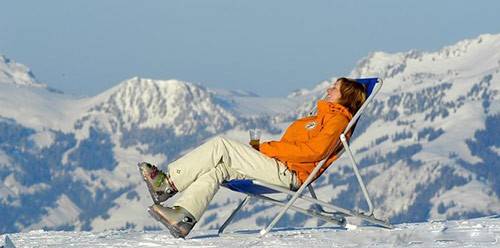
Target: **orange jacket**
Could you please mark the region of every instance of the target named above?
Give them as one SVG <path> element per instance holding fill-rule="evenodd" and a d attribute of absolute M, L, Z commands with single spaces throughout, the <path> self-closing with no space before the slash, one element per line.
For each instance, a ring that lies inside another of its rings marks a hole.
<path fill-rule="evenodd" d="M 290 170 L 295 172 L 301 184 L 305 181 L 319 161 L 325 158 L 328 152 L 335 147 L 335 151 L 321 168 L 318 176 L 337 158 L 336 156 L 342 147 L 342 143 L 338 143 L 340 135 L 347 126 L 352 117 L 351 113 L 343 105 L 328 102 L 324 100 L 319 100 L 317 107 L 318 111 L 316 116 L 311 116 L 297 120 L 288 127 L 280 141 L 274 141 L 262 143 L 259 150 L 264 154 L 272 158 L 278 159 L 285 164 Z"/>

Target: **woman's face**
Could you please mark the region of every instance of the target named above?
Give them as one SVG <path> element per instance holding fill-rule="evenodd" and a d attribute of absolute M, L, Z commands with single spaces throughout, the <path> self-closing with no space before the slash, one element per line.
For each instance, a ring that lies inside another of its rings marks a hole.
<path fill-rule="evenodd" d="M 335 103 L 339 101 L 341 97 L 340 87 L 341 83 L 338 81 L 336 81 L 332 86 L 327 89 L 327 98 L 326 100 L 330 102 Z"/>

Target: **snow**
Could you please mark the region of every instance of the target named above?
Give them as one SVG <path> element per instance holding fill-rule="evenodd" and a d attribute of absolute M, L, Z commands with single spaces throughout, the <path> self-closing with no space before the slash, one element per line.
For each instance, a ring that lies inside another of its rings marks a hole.
<path fill-rule="evenodd" d="M 48 129 L 65 130 L 71 130 L 76 117 L 81 113 L 78 105 L 73 98 L 65 95 L 53 93 L 42 88 L 34 88 L 22 85 L 8 84 L 3 84 L 1 89 L 0 100 L 2 107 L 0 110 L 0 116 L 11 118 L 22 125 L 40 130 Z"/>
<path fill-rule="evenodd" d="M 47 215 L 43 217 L 43 219 L 38 223 L 34 225 L 29 227 L 28 229 L 33 230 L 39 229 L 45 227 L 52 227 L 76 223 L 74 222 L 78 222 L 78 218 L 81 211 L 64 193 L 59 198 L 56 203 L 56 207 L 47 209 Z"/>
<path fill-rule="evenodd" d="M 466 139 L 474 136 L 474 132 L 478 129 L 484 128 L 483 113 L 476 110 L 480 109 L 480 102 L 472 102 L 467 105 L 457 110 L 457 112 L 450 114 L 455 121 L 449 122 L 437 120 L 435 126 L 440 127 L 446 132 L 431 144 L 428 144 L 428 149 L 442 155 L 446 156 L 451 152 L 456 152 L 460 153 L 463 159 L 471 163 L 476 163 L 480 161 L 480 159 L 473 156 L 464 141 Z M 455 144 L 452 146 L 446 144 L 448 144 Z M 418 155 L 422 158 L 422 154 Z"/>
<path fill-rule="evenodd" d="M 45 88 L 46 85 L 39 83 L 33 75 L 28 67 L 26 66 L 11 60 L 0 54 L 0 83 L 5 83 L 19 85 L 34 87 Z"/>
<path fill-rule="evenodd" d="M 24 233 L 4 234 L 0 236 L 0 244 L 4 244 L 7 236 L 16 247 L 107 247 L 409 247 L 498 247 L 500 243 L 500 216 L 492 216 L 483 218 L 454 221 L 432 221 L 424 223 L 412 223 L 396 225 L 394 229 L 385 229 L 373 226 L 362 226 L 350 229 L 346 229 L 335 227 L 274 229 L 264 237 L 259 237 L 259 230 L 251 229 L 231 231 L 218 236 L 216 230 L 197 231 L 195 228 L 186 240 L 173 238 L 166 230 L 152 231 L 114 230 L 100 232 L 63 232 L 36 230 Z"/>
<path fill-rule="evenodd" d="M 31 136 L 32 139 L 37 145 L 39 149 L 42 149 L 48 147 L 53 144 L 55 137 L 54 133 L 47 130 L 43 130 L 43 131 L 38 132 Z"/>
<path fill-rule="evenodd" d="M 203 87 L 190 83 L 177 80 L 160 80 L 146 79 L 136 77 L 125 81 L 102 94 L 110 97 L 96 106 L 100 109 L 93 112 L 108 114 L 117 118 L 125 123 L 124 127 L 128 129 L 135 125 L 141 128 L 155 128 L 165 126 L 173 128 L 176 135 L 184 135 L 191 134 L 201 126 L 207 127 L 207 131 L 214 133 L 226 122 L 233 123 L 236 121 L 236 117 L 229 111 L 225 109 L 217 103 L 214 94 Z"/>
<path fill-rule="evenodd" d="M 5 166 L 9 164 L 10 164 L 10 159 L 4 151 L 0 150 L 0 167 Z"/>
<path fill-rule="evenodd" d="M 494 152 L 500 156 L 500 147 L 491 147 L 490 149 Z"/>
<path fill-rule="evenodd" d="M 48 185 L 44 183 L 40 183 L 32 185 L 28 187 L 27 187 L 16 181 L 14 174 L 11 174 L 5 178 L 3 182 L 3 186 L 1 183 L 0 187 L 6 187 L 6 189 L 17 195 L 23 193 L 25 193 L 34 194 L 47 188 L 48 188 Z"/>
<path fill-rule="evenodd" d="M 451 217 L 454 215 L 459 215 L 466 211 L 474 210 L 478 212 L 487 212 L 496 213 L 500 212 L 500 199 L 488 188 L 483 184 L 475 180 L 474 180 L 464 185 L 453 188 L 435 197 L 431 200 L 435 203 L 430 215 L 433 218 L 437 218 L 446 219 Z M 439 213 L 437 207 L 441 202 L 446 206 L 451 206 L 444 215 Z"/>

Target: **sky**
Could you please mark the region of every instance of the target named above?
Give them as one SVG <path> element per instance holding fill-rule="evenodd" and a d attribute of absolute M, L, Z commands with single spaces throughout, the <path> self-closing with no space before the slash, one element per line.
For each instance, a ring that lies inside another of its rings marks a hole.
<path fill-rule="evenodd" d="M 375 1 L 317 0 L 312 1 L 284 0 L 155 0 L 141 1 L 119 0 L 46 0 L 0 0 L 0 54 L 28 66 L 40 81 L 52 87 L 77 96 L 93 96 L 134 76 L 157 79 L 175 79 L 196 83 L 212 89 L 247 90 L 263 96 L 285 96 L 299 88 L 310 88 L 324 80 L 349 74 L 359 60 L 375 51 L 404 52 L 411 50 L 433 51 L 467 38 L 474 38 L 483 33 L 500 33 L 500 1 L 494 0 L 463 1 L 459 0 L 379 0 Z"/>

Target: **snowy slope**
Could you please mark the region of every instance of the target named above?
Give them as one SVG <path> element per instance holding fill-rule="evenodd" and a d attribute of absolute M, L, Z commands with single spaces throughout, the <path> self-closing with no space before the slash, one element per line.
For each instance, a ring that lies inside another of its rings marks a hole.
<path fill-rule="evenodd" d="M 500 100 L 500 52 L 500 40 L 498 35 L 483 35 L 475 39 L 465 40 L 432 53 L 424 53 L 412 52 L 396 54 L 374 53 L 362 61 L 352 74 L 353 77 L 364 75 L 379 75 L 385 79 L 383 94 L 377 100 L 377 107 L 372 108 L 368 117 L 377 123 L 371 127 L 374 131 L 363 133 L 357 140 L 358 144 L 379 143 L 374 146 L 368 146 L 366 151 L 360 152 L 361 158 L 376 160 L 385 154 L 385 157 L 403 147 L 418 143 L 422 148 L 415 147 L 418 151 L 407 161 L 397 165 L 373 178 L 370 186 L 374 188 L 384 188 L 393 194 L 378 192 L 373 196 L 385 198 L 382 208 L 396 214 L 404 209 L 396 209 L 393 205 L 411 206 L 424 199 L 422 191 L 432 190 L 434 186 L 441 185 L 439 190 L 426 197 L 432 206 L 428 218 L 455 218 L 467 212 L 500 212 L 498 179 L 494 177 L 486 178 L 479 171 L 487 167 L 496 174 L 499 170 L 498 153 L 481 154 L 477 152 L 475 147 L 482 146 L 488 150 L 499 146 L 499 141 L 483 138 L 483 134 L 497 135 L 499 130 Z M 399 205 L 401 199 L 396 199 L 398 194 L 410 196 L 409 201 Z M 409 174 L 420 180 L 408 181 Z M 408 134 L 413 133 L 412 137 L 400 138 Z M 391 182 L 387 184 L 389 177 Z"/>
<path fill-rule="evenodd" d="M 20 248 L 25 247 L 174 247 L 408 247 L 488 247 L 498 247 L 500 243 L 500 219 L 496 217 L 466 220 L 460 221 L 443 221 L 423 223 L 402 224 L 391 230 L 372 227 L 362 227 L 352 230 L 345 230 L 332 227 L 292 229 L 283 229 L 273 231 L 263 238 L 258 238 L 258 230 L 244 230 L 237 232 L 231 232 L 218 237 L 215 230 L 197 231 L 190 234 L 186 240 L 172 238 L 167 231 L 151 231 L 141 232 L 126 230 L 121 231 L 91 232 L 49 232 L 41 230 L 35 230 L 30 232 L 0 236 L 0 246 L 3 241 L 7 248 L 11 248 L 7 244 Z M 9 241 L 5 242 L 7 236 Z"/>
<path fill-rule="evenodd" d="M 151 202 L 137 173 L 136 162 L 144 160 L 163 166 L 218 133 L 243 142 L 248 140 L 248 128 L 263 128 L 263 140 L 279 139 L 281 133 L 293 119 L 306 115 L 334 78 L 319 83 L 315 88 L 296 91 L 285 98 L 263 98 L 251 93 L 208 89 L 199 85 L 177 80 L 129 79 L 94 97 L 77 98 L 40 86 L 28 68 L 2 56 L 0 66 L 0 199 L 0 232 L 15 232 L 39 229 L 99 231 L 113 229 L 151 230 L 161 228 L 143 211 Z M 376 208 L 375 216 L 397 223 L 444 219 L 468 218 L 493 214 L 500 211 L 500 182 L 497 176 L 500 171 L 500 124 L 500 83 L 500 35 L 483 35 L 476 38 L 462 41 L 435 52 L 411 52 L 391 54 L 376 51 L 360 61 L 350 76 L 355 77 L 379 76 L 385 80 L 380 94 L 359 123 L 352 144 Z M 343 157 L 315 183 L 319 197 L 346 207 L 366 208 L 347 160 Z M 243 195 L 222 189 L 196 227 L 200 230 L 215 228 L 239 201 Z M 262 226 L 276 213 L 274 208 L 259 201 L 252 201 L 235 220 L 234 228 Z M 322 223 L 291 212 L 279 226 L 315 226 Z"/>

